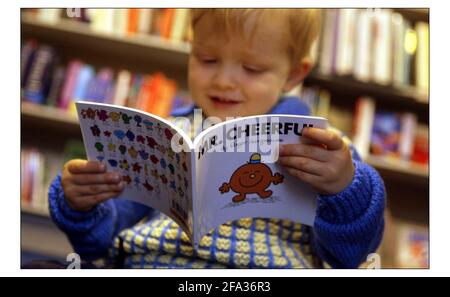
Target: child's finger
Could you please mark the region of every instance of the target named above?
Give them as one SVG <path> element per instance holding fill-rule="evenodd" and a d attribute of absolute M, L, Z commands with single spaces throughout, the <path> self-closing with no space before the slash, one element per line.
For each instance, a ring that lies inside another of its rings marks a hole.
<path fill-rule="evenodd" d="M 328 159 L 327 151 L 322 147 L 314 145 L 306 144 L 285 144 L 280 146 L 280 157 L 287 156 L 301 156 L 313 159 L 319 161 L 327 161 Z"/>
<path fill-rule="evenodd" d="M 88 173 L 84 174 L 73 174 L 72 176 L 72 180 L 74 184 L 79 185 L 102 184 L 116 184 L 120 182 L 121 178 L 120 174 L 113 172 L 101 174 L 96 173 L 92 174 Z"/>
<path fill-rule="evenodd" d="M 328 150 L 338 150 L 342 148 L 343 146 L 343 141 L 337 134 L 330 131 L 324 129 L 312 128 L 304 128 L 302 131 L 302 136 L 313 140 L 326 145 Z"/>
<path fill-rule="evenodd" d="M 72 173 L 76 174 L 81 173 L 102 173 L 106 171 L 106 165 L 96 161 L 76 160 L 72 160 L 74 161 L 69 162 L 67 166 L 68 166 L 68 170 Z"/>
<path fill-rule="evenodd" d="M 117 192 L 119 192 L 123 190 L 124 186 L 123 182 L 121 182 L 117 184 L 97 184 L 81 186 L 77 188 L 77 192 L 82 195 L 94 195 L 104 193 L 115 192 L 117 196 Z"/>
<path fill-rule="evenodd" d="M 321 162 L 312 159 L 296 156 L 294 157 L 280 157 L 279 159 L 279 163 L 284 166 L 285 166 L 306 172 L 314 175 L 321 176 L 323 173 L 324 168 L 324 164 Z"/>
<path fill-rule="evenodd" d="M 301 180 L 306 183 L 311 185 L 314 186 L 318 185 L 320 182 L 319 177 L 316 175 L 311 174 L 300 170 L 294 169 L 296 168 L 287 167 L 286 169 L 290 175 L 291 175 Z"/>
<path fill-rule="evenodd" d="M 87 200 L 90 200 L 94 205 L 98 204 L 115 197 L 118 196 L 118 192 L 103 192 L 105 193 L 101 193 L 94 195 L 83 197 Z"/>

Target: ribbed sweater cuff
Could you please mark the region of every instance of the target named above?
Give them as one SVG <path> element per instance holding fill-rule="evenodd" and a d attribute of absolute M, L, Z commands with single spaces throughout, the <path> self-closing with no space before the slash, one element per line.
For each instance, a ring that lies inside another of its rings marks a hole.
<path fill-rule="evenodd" d="M 97 221 L 107 215 L 112 211 L 105 203 L 99 204 L 89 211 L 77 211 L 72 209 L 67 203 L 61 183 L 61 173 L 59 173 L 50 185 L 49 192 L 49 207 L 50 213 L 54 221 L 62 230 L 78 232 L 87 232 L 95 225 Z"/>
<path fill-rule="evenodd" d="M 322 220 L 329 223 L 337 225 L 347 224 L 355 221 L 363 215 L 369 207 L 371 202 L 370 200 L 374 195 L 373 191 L 377 191 L 382 190 L 383 187 L 373 187 L 372 182 L 372 176 L 367 176 L 372 170 L 364 162 L 354 161 L 355 173 L 352 183 L 345 189 L 339 193 L 334 195 L 319 195 L 318 202 L 317 216 Z"/>

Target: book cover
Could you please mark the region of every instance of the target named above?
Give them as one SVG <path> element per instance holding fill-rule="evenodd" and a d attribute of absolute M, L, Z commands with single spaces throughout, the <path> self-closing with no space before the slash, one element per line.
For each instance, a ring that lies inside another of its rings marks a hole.
<path fill-rule="evenodd" d="M 287 219 L 309 225 L 313 225 L 316 211 L 316 192 L 308 185 L 289 175 L 285 169 L 276 162 L 279 143 L 300 143 L 302 127 L 326 128 L 327 120 L 322 118 L 290 115 L 266 115 L 240 118 L 214 125 L 201 133 L 192 141 L 182 129 L 164 119 L 154 115 L 126 107 L 80 101 L 76 103 L 86 152 L 89 160 L 96 160 L 105 163 L 110 171 L 115 171 L 121 174 L 126 185 L 124 190 L 116 199 L 126 198 L 156 209 L 171 217 L 187 234 L 195 247 L 208 231 L 228 221 L 246 217 L 269 217 Z"/>
<path fill-rule="evenodd" d="M 397 239 L 396 260 L 398 267 L 405 268 L 429 268 L 429 232 L 427 227 L 409 223 L 404 222 L 398 223 L 397 230 Z"/>
<path fill-rule="evenodd" d="M 376 155 L 382 155 L 386 156 L 399 157 L 399 146 L 400 140 L 401 122 L 400 117 L 398 114 L 391 112 L 377 112 L 375 116 L 371 137 L 370 149 L 371 154 Z"/>

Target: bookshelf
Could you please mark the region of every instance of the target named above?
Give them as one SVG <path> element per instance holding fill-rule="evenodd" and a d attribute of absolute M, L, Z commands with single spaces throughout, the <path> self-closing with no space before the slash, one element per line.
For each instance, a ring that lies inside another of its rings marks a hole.
<path fill-rule="evenodd" d="M 145 71 L 160 70 L 177 80 L 181 89 L 187 89 L 186 74 L 190 47 L 188 43 L 175 42 L 146 34 L 138 34 L 121 36 L 93 31 L 88 24 L 65 19 L 61 19 L 53 24 L 38 20 L 29 13 L 23 13 L 21 20 L 21 39 L 34 38 L 57 48 L 65 56 L 82 58 L 94 64 L 109 65 L 115 69 L 126 67 L 134 71 Z M 374 97 L 379 107 L 398 112 L 408 111 L 417 115 L 419 122 L 429 123 L 429 106 L 427 95 L 419 92 L 412 86 L 399 87 L 391 85 L 382 85 L 372 82 L 360 82 L 351 76 L 325 75 L 314 70 L 305 81 L 305 86 L 316 86 L 329 90 L 333 97 L 332 104 L 354 107 L 357 97 L 362 94 Z M 420 224 L 428 226 L 429 171 L 427 166 L 377 156 L 369 155 L 365 161 L 377 169 L 385 180 L 388 193 L 388 204 L 393 217 L 414 219 Z M 49 138 L 53 135 L 51 144 L 46 144 L 56 151 L 61 150 L 65 141 L 70 137 L 82 139 L 76 115 L 51 107 L 21 102 L 22 139 L 29 143 L 43 141 L 35 139 L 38 131 L 49 131 Z M 394 9 L 412 22 L 428 22 L 428 9 Z M 48 212 L 22 206 L 22 214 L 48 219 Z M 412 197 L 411 202 L 415 207 L 408 204 L 408 197 Z"/>

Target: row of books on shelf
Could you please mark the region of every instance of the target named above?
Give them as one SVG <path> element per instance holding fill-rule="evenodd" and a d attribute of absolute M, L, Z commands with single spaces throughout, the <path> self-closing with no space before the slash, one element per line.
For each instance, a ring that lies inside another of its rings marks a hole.
<path fill-rule="evenodd" d="M 144 34 L 158 36 L 164 39 L 176 42 L 183 42 L 190 38 L 190 32 L 188 23 L 189 19 L 189 9 L 161 8 L 156 8 L 152 9 L 146 8 L 130 8 L 126 9 L 120 8 L 113 9 L 85 8 L 73 8 L 63 9 L 55 8 L 53 9 L 27 9 L 24 11 L 35 16 L 37 20 L 51 24 L 57 24 L 62 19 L 68 19 L 88 24 L 93 31 L 118 36 L 131 36 L 139 34 Z"/>
<path fill-rule="evenodd" d="M 51 182 L 62 168 L 64 163 L 68 160 L 76 158 L 86 158 L 83 143 L 79 140 L 68 140 L 65 146 L 63 153 L 57 153 L 50 151 L 45 151 L 39 148 L 30 146 L 24 146 L 21 150 L 21 203 L 22 209 L 28 209 L 45 214 L 48 210 L 48 202 L 47 195 L 49 188 Z"/>
<path fill-rule="evenodd" d="M 391 160 L 419 164 L 427 167 L 429 160 L 429 129 L 428 125 L 418 122 L 417 116 L 413 113 L 409 112 L 394 112 L 376 109 L 376 100 L 370 97 L 362 96 L 357 99 L 354 109 L 348 108 L 344 108 L 331 104 L 332 99 L 330 93 L 326 90 L 315 87 L 303 87 L 301 91 L 301 97 L 309 106 L 313 114 L 328 118 L 331 125 L 339 129 L 352 138 L 354 146 L 360 154 L 362 158 L 366 158 L 370 155 L 383 157 L 386 160 Z"/>
<path fill-rule="evenodd" d="M 428 95 L 429 83 L 429 24 L 421 21 L 413 23 L 405 18 L 401 14 L 390 9 L 326 9 L 324 13 L 322 32 L 320 40 L 318 60 L 318 70 L 321 74 L 329 75 L 352 76 L 356 79 L 365 82 L 373 82 L 383 85 L 391 85 L 398 88 L 414 86 L 420 94 Z M 424 96 L 427 101 L 428 96 Z"/>
<path fill-rule="evenodd" d="M 125 69 L 120 70 L 116 72 L 108 67 L 97 68 L 78 59 L 72 59 L 64 61 L 55 48 L 44 44 L 40 44 L 35 40 L 28 40 L 23 43 L 21 55 L 21 84 L 23 100 L 39 104 L 43 104 L 64 110 L 74 110 L 74 100 L 82 99 L 97 102 L 107 103 L 137 108 L 164 117 L 168 116 L 172 109 L 177 92 L 177 85 L 175 81 L 168 78 L 161 72 L 157 72 L 150 74 L 133 73 Z"/>

